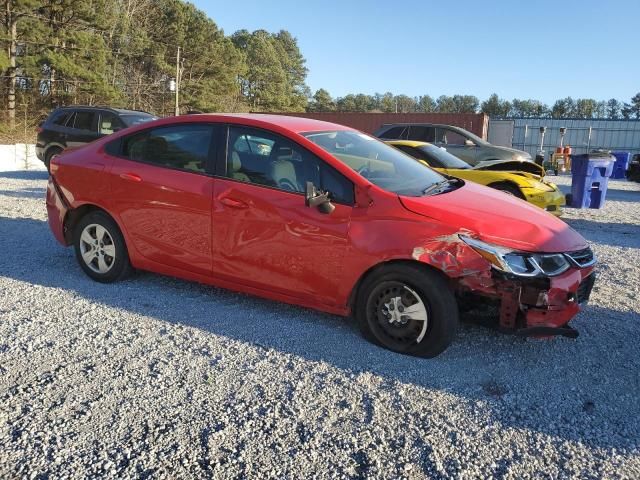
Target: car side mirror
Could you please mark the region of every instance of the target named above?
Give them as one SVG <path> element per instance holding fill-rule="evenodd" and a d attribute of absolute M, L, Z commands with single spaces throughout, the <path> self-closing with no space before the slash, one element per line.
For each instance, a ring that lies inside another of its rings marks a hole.
<path fill-rule="evenodd" d="M 465 142 L 465 146 L 475 146 L 475 144 L 472 140 L 468 139 L 466 139 Z"/>
<path fill-rule="evenodd" d="M 306 185 L 305 205 L 309 207 L 314 207 L 324 214 L 331 214 L 335 210 L 335 206 L 331 203 L 328 192 L 324 192 L 317 189 L 312 182 L 308 181 Z"/>

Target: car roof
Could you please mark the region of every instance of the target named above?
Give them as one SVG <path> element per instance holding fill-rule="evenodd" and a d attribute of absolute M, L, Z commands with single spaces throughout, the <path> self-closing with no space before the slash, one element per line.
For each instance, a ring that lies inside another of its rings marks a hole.
<path fill-rule="evenodd" d="M 173 121 L 188 122 L 192 121 L 196 122 L 209 121 L 216 122 L 243 123 L 246 121 L 246 126 L 265 127 L 279 127 L 297 133 L 343 130 L 353 130 L 352 128 L 342 125 L 303 117 L 269 114 L 245 113 L 207 113 L 203 114 L 197 114 L 183 115 L 176 117 L 165 117 L 157 123 L 170 123 Z"/>

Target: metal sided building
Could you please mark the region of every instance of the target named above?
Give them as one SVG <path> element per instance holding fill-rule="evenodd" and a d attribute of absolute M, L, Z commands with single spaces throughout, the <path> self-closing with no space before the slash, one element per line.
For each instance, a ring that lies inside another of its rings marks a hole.
<path fill-rule="evenodd" d="M 539 150 L 540 142 L 540 127 L 546 127 L 543 149 L 549 154 L 560 144 L 560 128 L 565 127 L 564 145 L 572 147 L 573 152 L 578 154 L 590 152 L 595 149 L 602 149 L 614 151 L 629 151 L 633 154 L 640 153 L 640 120 L 577 119 L 525 118 L 515 118 L 500 120 L 489 120 L 489 127 L 488 141 L 493 144 L 512 147 L 526 151 L 534 157 Z"/>

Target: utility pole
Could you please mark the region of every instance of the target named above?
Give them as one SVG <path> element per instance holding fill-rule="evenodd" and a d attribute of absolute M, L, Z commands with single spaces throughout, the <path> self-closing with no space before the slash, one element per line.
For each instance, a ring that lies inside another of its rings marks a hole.
<path fill-rule="evenodd" d="M 179 106 L 179 99 L 180 77 L 180 57 L 181 49 L 178 45 L 176 61 L 176 70 L 175 93 L 175 114 L 177 117 L 180 113 Z"/>
<path fill-rule="evenodd" d="M 16 67 L 17 45 L 17 15 L 12 10 L 12 2 L 7 0 L 5 14 L 7 31 L 10 35 L 9 54 L 9 68 L 8 103 L 7 108 L 8 112 L 9 124 L 11 129 L 15 128 L 15 113 L 16 105 L 15 101 L 16 91 Z"/>

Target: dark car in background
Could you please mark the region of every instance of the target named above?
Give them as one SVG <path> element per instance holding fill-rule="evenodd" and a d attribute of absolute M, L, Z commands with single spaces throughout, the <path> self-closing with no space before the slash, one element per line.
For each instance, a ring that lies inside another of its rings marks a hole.
<path fill-rule="evenodd" d="M 431 143 L 439 147 L 444 148 L 450 153 L 463 160 L 473 166 L 486 161 L 506 160 L 523 161 L 532 161 L 529 153 L 515 149 L 493 145 L 470 132 L 462 128 L 448 125 L 420 123 L 404 123 L 402 124 L 385 124 L 373 134 L 377 137 L 386 140 L 411 140 Z"/>
<path fill-rule="evenodd" d="M 39 126 L 36 145 L 36 154 L 49 170 L 50 159 L 69 147 L 79 146 L 133 125 L 157 119 L 158 118 L 147 112 L 105 107 L 85 106 L 70 106 L 58 108 L 51 113 L 43 123 Z"/>

